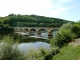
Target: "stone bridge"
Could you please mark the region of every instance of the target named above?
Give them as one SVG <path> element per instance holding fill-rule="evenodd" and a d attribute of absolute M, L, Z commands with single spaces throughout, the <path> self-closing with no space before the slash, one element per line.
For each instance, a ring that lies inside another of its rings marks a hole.
<path fill-rule="evenodd" d="M 30 35 L 34 30 L 37 34 L 41 34 L 43 32 L 48 32 L 48 35 L 52 35 L 52 32 L 56 30 L 59 30 L 59 28 L 55 28 L 54 26 L 54 28 L 50 27 L 13 27 L 15 32 L 29 32 Z"/>

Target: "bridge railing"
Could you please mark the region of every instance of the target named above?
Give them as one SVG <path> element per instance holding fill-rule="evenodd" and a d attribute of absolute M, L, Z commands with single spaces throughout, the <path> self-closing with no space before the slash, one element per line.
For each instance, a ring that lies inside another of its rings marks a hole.
<path fill-rule="evenodd" d="M 12 27 L 15 28 L 58 28 L 59 29 L 61 27 Z"/>

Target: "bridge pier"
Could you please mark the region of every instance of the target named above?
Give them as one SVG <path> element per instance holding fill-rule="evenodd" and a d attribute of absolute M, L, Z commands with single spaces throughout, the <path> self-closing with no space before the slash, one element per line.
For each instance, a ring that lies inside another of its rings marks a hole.
<path fill-rule="evenodd" d="M 48 32 L 48 36 L 52 36 L 53 35 L 52 32 Z"/>

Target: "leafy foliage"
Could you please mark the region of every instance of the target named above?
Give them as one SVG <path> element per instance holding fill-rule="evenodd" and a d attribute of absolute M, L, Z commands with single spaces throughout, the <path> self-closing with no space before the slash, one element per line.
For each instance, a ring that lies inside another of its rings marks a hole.
<path fill-rule="evenodd" d="M 67 23 L 67 24 L 65 24 L 60 29 L 58 32 L 55 38 L 51 40 L 51 46 L 54 46 L 55 45 L 55 46 L 58 46 L 59 48 L 62 48 L 61 51 L 58 55 L 55 55 L 52 60 L 78 60 L 80 55 L 79 52 L 80 53 L 79 49 L 80 50 L 80 48 L 79 48 L 80 45 L 76 47 L 74 50 L 73 46 L 68 46 L 68 47 L 65 46 L 65 47 L 62 46 L 66 45 L 68 42 L 72 41 L 74 38 L 79 38 L 80 37 L 80 22 L 77 22 L 75 24 Z M 75 56 L 73 57 L 73 56 Z M 65 59 L 65 58 L 67 58 Z M 62 47 L 63 47 L 63 48 Z M 75 50 L 76 49 L 76 50 Z"/>
<path fill-rule="evenodd" d="M 1 26 L 0 29 L 0 34 L 2 35 L 9 34 L 14 32 L 14 29 L 7 24 L 6 25 L 2 24 L 3 25 L 0 25 Z"/>
<path fill-rule="evenodd" d="M 73 30 L 73 32 L 76 36 L 76 38 L 80 38 L 80 22 L 76 22 L 73 26 L 72 32 Z"/>
<path fill-rule="evenodd" d="M 11 27 L 59 27 L 63 25 L 65 23 L 70 22 L 62 19 L 56 18 L 44 17 L 44 16 L 30 15 L 24 15 L 16 14 L 18 15 L 12 14 L 9 15 L 4 17 L 0 17 L 0 32 L 1 30 L 0 34 L 8 34 L 14 31 L 15 30 Z"/>
<path fill-rule="evenodd" d="M 3 38 L 5 39 L 0 42 L 0 60 L 24 60 L 22 53 L 17 49 L 18 46 L 16 42 L 15 45 L 13 41 L 10 37 L 6 36 L 7 37 Z"/>
<path fill-rule="evenodd" d="M 67 43 L 71 41 L 72 41 L 75 36 L 73 32 L 72 31 L 73 26 L 72 25 L 71 23 L 66 23 L 68 24 L 65 24 L 61 27 L 56 36 L 54 40 L 56 41 L 54 42 L 56 46 L 61 47 L 65 45 Z"/>
<path fill-rule="evenodd" d="M 49 60 L 60 51 L 59 50 L 57 47 L 50 48 L 48 49 L 43 47 L 39 47 L 39 49 L 36 49 L 33 47 L 28 48 L 27 52 L 25 52 L 21 50 L 17 49 L 19 48 L 18 45 L 19 47 L 18 42 L 15 42 L 14 39 L 9 36 L 5 36 L 1 42 L 0 43 L 0 60 Z"/>
<path fill-rule="evenodd" d="M 65 23 L 70 22 L 62 19 L 56 18 L 44 17 L 44 16 L 30 15 L 23 15 L 17 14 L 19 15 L 11 14 L 7 16 L 0 20 L 3 21 L 3 24 L 9 24 L 9 26 L 16 27 L 16 26 L 23 27 L 23 26 L 26 27 L 24 26 L 31 27 L 59 27 L 63 25 Z M 2 18 L 1 16 L 0 18 Z"/>

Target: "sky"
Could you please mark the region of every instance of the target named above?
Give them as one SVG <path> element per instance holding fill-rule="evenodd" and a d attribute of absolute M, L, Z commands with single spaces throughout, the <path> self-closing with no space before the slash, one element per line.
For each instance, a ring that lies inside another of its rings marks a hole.
<path fill-rule="evenodd" d="M 3 17 L 13 13 L 14 14 L 29 15 L 33 14 L 43 16 L 57 18 L 59 18 L 71 21 L 75 21 L 75 22 L 80 20 L 80 0 L 0 0 L 0 16 Z"/>

